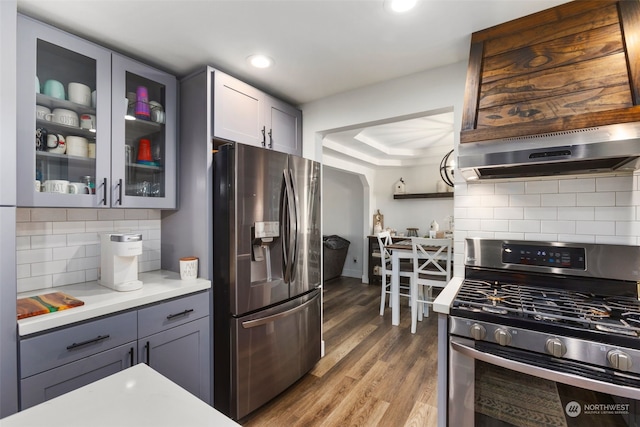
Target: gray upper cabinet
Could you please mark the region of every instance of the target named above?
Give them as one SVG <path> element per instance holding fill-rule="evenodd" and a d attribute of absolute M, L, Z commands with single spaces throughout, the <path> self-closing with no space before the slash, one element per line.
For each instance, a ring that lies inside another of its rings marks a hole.
<path fill-rule="evenodd" d="M 176 208 L 176 149 L 177 85 L 175 77 L 120 55 L 112 54 L 112 138 L 111 151 L 112 167 L 111 204 L 118 207 L 149 208 Z"/>
<path fill-rule="evenodd" d="M 279 100 L 235 78 L 216 70 L 214 74 L 214 83 L 213 136 L 219 138 L 255 146 L 259 146 L 279 151 L 298 155 L 302 155 L 301 136 L 302 112 L 294 107 Z"/>
<path fill-rule="evenodd" d="M 17 206 L 54 207 L 120 207 L 175 208 L 177 198 L 175 192 L 176 158 L 176 125 L 177 85 L 174 77 L 120 56 L 102 47 L 22 15 L 18 15 L 17 138 Z M 138 125 L 125 125 L 127 92 L 136 92 L 139 86 L 147 88 L 144 111 L 161 108 L 165 114 L 138 117 Z M 139 157 L 137 149 L 141 138 L 146 139 L 144 155 Z M 126 164 L 125 145 L 134 147 Z M 153 121 L 160 117 L 163 123 Z"/>

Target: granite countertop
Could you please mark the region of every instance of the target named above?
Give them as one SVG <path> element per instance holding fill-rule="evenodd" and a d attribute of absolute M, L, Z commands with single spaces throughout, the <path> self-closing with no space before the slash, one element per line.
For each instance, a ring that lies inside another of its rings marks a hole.
<path fill-rule="evenodd" d="M 77 322 L 115 313 L 119 311 L 130 309 L 176 297 L 182 296 L 211 288 L 211 281 L 203 279 L 198 279 L 185 281 L 181 280 L 178 273 L 160 270 L 138 274 L 140 279 L 143 283 L 143 287 L 139 290 L 124 292 L 119 292 L 100 285 L 95 281 L 37 290 L 18 294 L 18 299 L 53 292 L 62 292 L 83 301 L 84 305 L 56 312 L 26 318 L 17 321 L 19 335 L 24 336 Z"/>
<path fill-rule="evenodd" d="M 445 287 L 434 301 L 433 306 L 433 310 L 438 313 L 449 314 L 450 307 L 453 302 L 464 279 L 460 277 L 453 277 Z"/>
<path fill-rule="evenodd" d="M 145 364 L 138 364 L 75 390 L 0 420 L 1 427 L 29 427 L 43 425 L 50 427 L 78 427 L 91 426 L 96 427 L 183 426 L 197 427 L 201 426 L 222 427 L 234 427 L 239 425 L 187 391 L 160 374 Z"/>

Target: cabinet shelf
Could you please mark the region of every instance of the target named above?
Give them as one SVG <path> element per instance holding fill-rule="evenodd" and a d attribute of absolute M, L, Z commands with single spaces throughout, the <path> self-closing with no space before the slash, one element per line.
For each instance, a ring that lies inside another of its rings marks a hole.
<path fill-rule="evenodd" d="M 43 158 L 63 160 L 78 162 L 91 163 L 95 164 L 96 160 L 95 158 L 76 156 L 71 155 L 54 153 L 50 152 L 39 151 L 35 153 L 37 158 Z"/>
<path fill-rule="evenodd" d="M 126 142 L 134 142 L 143 137 L 145 137 L 155 133 L 161 131 L 163 127 L 163 125 L 156 122 L 139 119 L 134 120 L 125 120 L 126 130 Z"/>
<path fill-rule="evenodd" d="M 51 97 L 47 95 L 36 93 L 36 104 L 44 106 L 49 108 L 52 110 L 56 108 L 61 108 L 70 110 L 74 111 L 79 114 L 96 114 L 96 109 L 85 105 L 79 104 L 69 101 Z"/>
<path fill-rule="evenodd" d="M 81 136 L 91 140 L 96 140 L 96 132 L 93 132 L 87 129 L 62 124 L 46 120 L 36 119 L 36 123 L 37 127 L 47 129 L 47 131 L 54 133 L 59 133 L 69 137 L 71 135 L 76 136 Z"/>
<path fill-rule="evenodd" d="M 394 194 L 394 199 L 420 199 L 443 198 L 452 198 L 454 194 L 453 192 L 444 192 L 440 193 L 416 193 L 398 194 Z"/>

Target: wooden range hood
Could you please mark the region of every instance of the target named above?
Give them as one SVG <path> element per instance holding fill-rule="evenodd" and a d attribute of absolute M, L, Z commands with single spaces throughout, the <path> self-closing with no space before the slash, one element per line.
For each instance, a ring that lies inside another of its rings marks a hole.
<path fill-rule="evenodd" d="M 591 172 L 616 169 L 624 165 L 636 167 L 634 160 L 640 159 L 640 2 L 636 0 L 617 1 L 611 0 L 588 1 L 578 0 L 472 34 L 459 149 L 459 165 L 463 172 L 473 169 L 478 178 L 493 178 Z M 486 167 L 489 172 L 483 174 L 477 171 Z"/>

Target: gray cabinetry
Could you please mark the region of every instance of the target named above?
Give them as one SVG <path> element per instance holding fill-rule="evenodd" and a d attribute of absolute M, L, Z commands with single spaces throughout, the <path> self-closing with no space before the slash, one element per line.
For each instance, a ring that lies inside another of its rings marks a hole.
<path fill-rule="evenodd" d="M 56 397 L 125 369 L 135 364 L 136 343 L 133 342 L 93 355 L 80 360 L 60 366 L 21 380 L 21 409 L 25 409 Z"/>
<path fill-rule="evenodd" d="M 296 155 L 302 155 L 301 138 L 301 126 L 302 114 L 300 110 L 224 73 L 216 70 L 214 74 L 214 92 L 213 127 L 214 137 L 267 148 Z"/>
<path fill-rule="evenodd" d="M 18 15 L 18 48 L 21 53 L 18 58 L 17 99 L 17 198 L 18 206 L 57 207 L 121 207 L 176 208 L 175 186 L 177 85 L 174 77 L 120 56 L 100 46 L 25 16 Z M 159 101 L 164 111 L 163 123 L 154 122 L 152 114 L 138 119 L 136 124 L 125 123 L 127 93 L 141 86 L 147 89 L 144 110 L 151 109 L 150 101 Z M 125 160 L 125 144 L 136 145 L 140 138 L 149 139 L 150 153 L 139 162 L 134 150 L 129 161 Z M 72 193 L 67 183 L 76 183 L 77 192 Z M 80 186 L 89 181 L 89 189 Z"/>
<path fill-rule="evenodd" d="M 20 342 L 20 384 L 21 410 L 35 405 L 139 363 L 146 363 L 206 402 L 211 403 L 209 290 L 131 311 L 24 338 Z"/>
<path fill-rule="evenodd" d="M 210 321 L 209 314 L 210 294 L 208 291 L 166 302 L 162 304 L 139 310 L 138 315 L 138 336 L 139 362 L 145 363 L 206 402 L 211 403 Z"/>
<path fill-rule="evenodd" d="M 20 344 L 21 404 L 22 409 L 32 406 L 120 370 L 135 364 L 135 341 L 137 337 L 136 326 L 137 316 L 136 312 L 129 312 L 89 322 L 29 338 L 23 339 Z"/>

